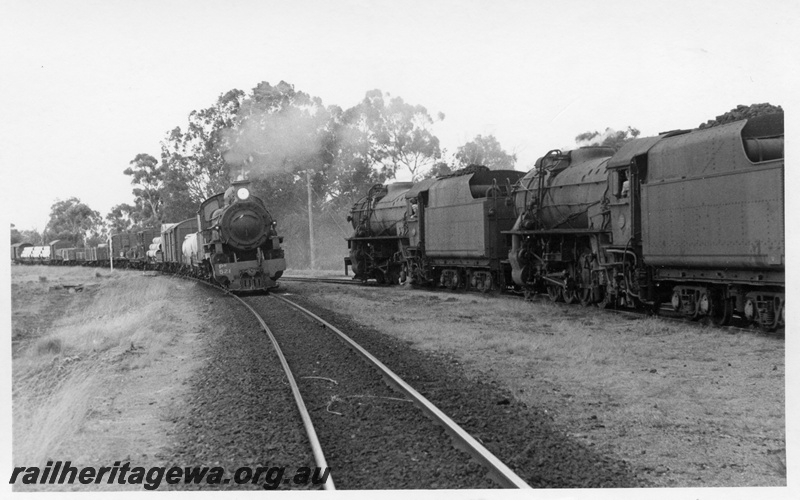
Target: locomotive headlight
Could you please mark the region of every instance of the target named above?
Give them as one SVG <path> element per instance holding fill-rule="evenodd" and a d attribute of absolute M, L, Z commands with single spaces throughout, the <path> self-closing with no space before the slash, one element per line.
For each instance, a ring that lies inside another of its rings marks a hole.
<path fill-rule="evenodd" d="M 240 200 L 244 200 L 248 199 L 250 194 L 248 189 L 246 188 L 239 188 L 237 192 L 237 196 Z"/>

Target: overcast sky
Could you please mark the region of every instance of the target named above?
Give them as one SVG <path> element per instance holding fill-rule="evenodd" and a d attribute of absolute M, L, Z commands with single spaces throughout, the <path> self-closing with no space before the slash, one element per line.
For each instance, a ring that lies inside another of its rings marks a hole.
<path fill-rule="evenodd" d="M 158 156 L 167 130 L 186 124 L 189 112 L 212 105 L 218 96 L 235 87 L 248 92 L 262 80 L 274 84 L 283 80 L 331 105 L 353 107 L 370 89 L 378 89 L 446 116 L 433 130 L 450 153 L 479 134 L 493 134 L 507 151 L 518 154 L 518 170 L 528 170 L 535 159 L 551 149 L 575 147 L 574 137 L 581 132 L 634 126 L 647 136 L 675 128 L 692 128 L 740 104 L 768 102 L 786 107 L 798 89 L 798 37 L 791 32 L 798 24 L 800 2 L 792 0 L 733 1 L 513 1 L 509 0 L 337 1 L 113 1 L 0 0 L 2 118 L 0 125 L 5 214 L 19 229 L 44 228 L 53 201 L 75 196 L 105 216 L 113 205 L 132 202 L 130 178 L 121 173 L 139 152 Z"/>

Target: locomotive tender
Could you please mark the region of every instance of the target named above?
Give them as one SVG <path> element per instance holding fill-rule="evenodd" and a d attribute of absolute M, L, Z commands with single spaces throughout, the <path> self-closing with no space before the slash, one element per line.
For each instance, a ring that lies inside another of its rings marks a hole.
<path fill-rule="evenodd" d="M 551 299 L 588 304 L 659 307 L 662 302 L 670 302 L 674 310 L 693 319 L 708 317 L 716 324 L 727 324 L 734 313 L 770 331 L 785 325 L 785 294 L 783 113 L 758 117 L 700 130 L 670 132 L 628 142 L 617 152 L 600 148 L 584 148 L 568 152 L 550 151 L 513 189 L 518 218 L 511 232 L 510 261 L 514 283 L 529 292 L 547 292 Z"/>

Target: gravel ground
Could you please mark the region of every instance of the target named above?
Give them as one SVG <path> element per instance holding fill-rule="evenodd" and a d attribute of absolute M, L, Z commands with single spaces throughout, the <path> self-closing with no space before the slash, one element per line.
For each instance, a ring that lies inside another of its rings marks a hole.
<path fill-rule="evenodd" d="M 207 302 L 206 317 L 216 325 L 227 325 L 224 332 L 213 337 L 215 341 L 205 347 L 206 365 L 192 381 L 186 404 L 188 411 L 175 417 L 176 430 L 170 452 L 165 454 L 173 464 L 180 466 L 223 466 L 229 475 L 239 467 L 284 467 L 293 472 L 296 467 L 315 467 L 309 444 L 282 368 L 269 340 L 255 319 L 233 297 L 222 297 L 214 290 L 198 287 L 199 297 Z M 180 489 L 261 489 L 261 484 L 234 484 L 232 480 L 229 485 L 181 484 Z M 289 483 L 280 488 L 317 488 L 317 486 L 298 486 Z"/>
<path fill-rule="evenodd" d="M 481 489 L 498 487 L 486 475 L 485 469 L 454 448 L 446 432 L 382 382 L 380 376 L 334 335 L 270 297 L 248 297 L 249 301 L 263 316 L 281 344 L 298 381 L 338 489 Z M 207 367 L 193 380 L 187 404 L 189 410 L 175 419 L 176 429 L 168 459 L 176 465 L 192 464 L 223 467 L 231 471 L 243 466 L 313 467 L 313 460 L 288 387 L 267 338 L 231 298 L 216 297 L 212 291 L 203 291 L 209 318 L 215 314 L 215 323 L 229 325 L 207 349 Z M 547 413 L 526 406 L 491 380 L 476 383 L 467 377 L 456 359 L 414 350 L 409 345 L 329 311 L 320 310 L 297 296 L 290 297 L 336 325 L 376 356 L 474 436 L 534 488 L 558 488 L 634 487 L 641 485 L 626 462 L 601 455 L 556 429 Z M 214 488 L 261 488 L 260 484 L 231 485 L 180 485 L 181 489 Z"/>
<path fill-rule="evenodd" d="M 395 392 L 384 384 L 378 372 L 364 361 L 331 332 L 279 301 L 266 297 L 254 297 L 247 299 L 263 317 L 278 340 L 299 385 L 332 472 L 337 489 L 381 489 L 490 488 L 496 485 L 485 476 L 486 471 L 478 464 L 470 461 L 469 456 L 455 449 L 443 429 L 428 419 L 404 395 Z"/>
<path fill-rule="evenodd" d="M 552 425 L 552 419 L 543 411 L 527 407 L 506 390 L 490 380 L 478 382 L 469 379 L 454 358 L 423 352 L 412 348 L 406 343 L 363 326 L 335 313 L 317 308 L 294 294 L 291 298 L 340 328 L 379 359 L 474 436 L 534 488 L 572 488 L 633 487 L 641 485 L 626 462 L 598 454 L 588 447 L 570 438 Z M 334 435 L 340 438 L 331 449 L 331 461 L 343 457 L 365 459 L 376 458 L 375 466 L 381 480 L 373 484 L 353 483 L 351 487 L 385 488 L 400 487 L 424 488 L 447 487 L 477 487 L 463 483 L 454 485 L 439 479 L 432 483 L 427 477 L 417 476 L 410 482 L 387 484 L 383 478 L 399 473 L 397 468 L 407 466 L 395 457 L 380 458 L 384 449 L 397 447 L 397 433 L 392 436 L 382 435 L 379 429 L 371 431 L 380 440 L 357 452 L 347 451 L 348 441 L 358 444 L 357 433 L 344 432 L 333 426 Z M 322 407 L 313 417 L 327 433 L 328 422 L 338 425 L 337 420 Z M 375 405 L 357 400 L 344 406 L 349 411 L 375 412 Z M 324 361 L 329 355 L 322 349 L 307 350 L 310 355 Z M 320 368 L 315 375 L 330 376 L 328 370 L 342 371 L 340 367 Z M 429 438 L 411 433 L 416 444 Z M 354 369 L 356 364 L 347 362 L 348 371 Z M 334 392 L 344 394 L 344 388 L 338 387 Z M 440 459 L 439 466 L 445 467 L 448 462 Z M 365 378 L 375 377 L 367 372 Z"/>

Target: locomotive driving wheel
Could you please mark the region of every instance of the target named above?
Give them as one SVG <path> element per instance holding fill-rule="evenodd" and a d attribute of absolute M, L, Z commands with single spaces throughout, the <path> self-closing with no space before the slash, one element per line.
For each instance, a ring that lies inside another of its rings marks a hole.
<path fill-rule="evenodd" d="M 548 285 L 547 288 L 548 296 L 552 302 L 563 302 L 565 299 L 562 291 L 562 287 L 557 285 Z"/>
<path fill-rule="evenodd" d="M 607 286 L 601 288 L 601 293 L 602 297 L 598 303 L 598 308 L 604 309 L 615 308 L 617 295 L 610 289 L 611 288 Z"/>
<path fill-rule="evenodd" d="M 592 294 L 592 290 L 591 287 L 582 288 L 578 291 L 579 299 L 580 297 L 580 302 L 582 306 L 587 307 L 593 304 L 594 302 Z"/>
<path fill-rule="evenodd" d="M 578 302 L 581 290 L 578 284 L 571 278 L 567 278 L 564 289 L 562 291 L 562 296 L 565 303 L 569 304 L 573 304 Z"/>

